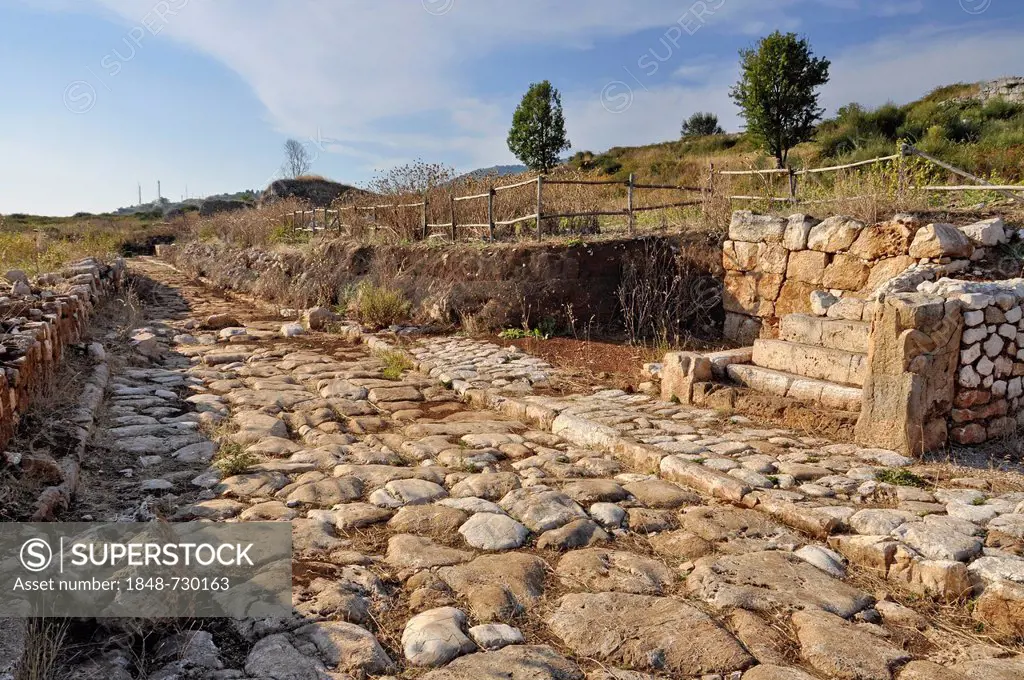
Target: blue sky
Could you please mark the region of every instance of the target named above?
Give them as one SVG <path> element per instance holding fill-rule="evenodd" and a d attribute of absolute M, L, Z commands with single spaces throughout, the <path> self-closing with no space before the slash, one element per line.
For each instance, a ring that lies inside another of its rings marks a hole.
<path fill-rule="evenodd" d="M 737 77 L 737 50 L 776 28 L 808 36 L 817 53 L 833 60 L 832 81 L 822 93 L 829 111 L 851 100 L 873 105 L 914 99 L 937 85 L 1024 73 L 1024 4 L 1018 0 L 139 0 L 0 0 L 0 78 L 5 90 L 0 113 L 0 213 L 27 212 L 56 215 L 107 210 L 135 203 L 137 181 L 142 183 L 144 201 L 155 197 L 157 179 L 169 198 L 261 188 L 280 171 L 283 141 L 292 136 L 306 143 L 315 158 L 313 171 L 343 182 L 364 183 L 377 170 L 417 158 L 448 163 L 463 171 L 514 160 L 504 144 L 512 111 L 530 82 L 548 78 L 561 90 L 573 150 L 649 143 L 677 137 L 681 119 L 695 110 L 715 111 L 729 131 L 741 127 L 727 90 Z"/>

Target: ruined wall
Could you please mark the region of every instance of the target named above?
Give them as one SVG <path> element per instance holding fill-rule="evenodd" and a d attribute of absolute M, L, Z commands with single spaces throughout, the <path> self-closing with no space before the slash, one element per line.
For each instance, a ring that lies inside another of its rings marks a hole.
<path fill-rule="evenodd" d="M 835 216 L 822 221 L 801 213 L 785 218 L 753 214 L 749 211 L 736 211 L 733 216 L 728 239 L 723 246 L 723 261 L 726 271 L 725 283 L 726 337 L 745 344 L 758 337 L 774 337 L 778 319 L 786 314 L 811 312 L 811 292 L 826 291 L 836 298 L 865 299 L 879 285 L 902 271 L 917 260 L 909 255 L 911 244 L 922 223 L 910 217 L 898 216 L 891 221 L 869 227 L 849 217 Z M 847 305 L 834 310 L 830 316 L 870 321 L 872 309 Z"/>
<path fill-rule="evenodd" d="M 953 406 L 949 414 L 950 435 L 953 441 L 962 444 L 976 444 L 1008 435 L 1024 422 L 1024 296 L 1024 278 L 995 282 L 974 282 L 943 279 L 936 282 L 920 284 L 919 289 L 962 304 L 964 328 L 960 342 L 955 377 L 956 391 Z"/>
<path fill-rule="evenodd" d="M 35 394 L 52 378 L 67 346 L 78 341 L 85 329 L 94 306 L 105 295 L 121 286 L 124 275 L 124 262 L 119 260 L 109 266 L 93 260 L 83 260 L 58 273 L 43 275 L 32 282 L 20 271 L 8 272 L 4 280 L 9 286 L 0 285 L 0 402 L 0 451 L 7 444 Z"/>
<path fill-rule="evenodd" d="M 972 262 L 986 258 L 992 248 L 1008 240 L 1009 235 L 1001 219 L 995 218 L 960 227 L 942 223 L 926 224 L 911 215 L 897 215 L 891 220 L 870 226 L 846 216 L 835 216 L 819 221 L 802 213 L 784 218 L 738 211 L 733 214 L 728 240 L 723 244 L 725 324 L 725 337 L 745 345 L 760 337 L 776 337 L 779 318 L 792 313 L 813 313 L 839 319 L 871 321 L 878 290 L 915 265 L 941 264 L 949 274 L 969 268 Z"/>

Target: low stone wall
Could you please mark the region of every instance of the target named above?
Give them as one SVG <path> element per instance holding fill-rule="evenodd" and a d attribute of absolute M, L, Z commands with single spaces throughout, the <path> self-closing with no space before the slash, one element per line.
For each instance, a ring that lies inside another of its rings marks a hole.
<path fill-rule="evenodd" d="M 920 290 L 959 302 L 963 309 L 963 331 L 960 339 L 955 378 L 955 395 L 949 417 L 951 439 L 960 444 L 976 444 L 1008 435 L 1024 422 L 1024 309 L 1024 278 L 988 283 L 942 279 L 933 283 L 927 282 L 920 285 Z"/>
<path fill-rule="evenodd" d="M 84 260 L 70 266 L 61 272 L 43 275 L 32 282 L 20 271 L 8 271 L 0 285 L 0 409 L 0 451 L 4 448 L 14 434 L 20 418 L 26 411 L 35 395 L 53 376 L 67 346 L 80 340 L 95 304 L 103 297 L 122 285 L 125 269 L 121 259 L 109 265 L 92 260 Z"/>
<path fill-rule="evenodd" d="M 784 218 L 738 211 L 733 214 L 728 239 L 723 246 L 724 281 L 725 337 L 745 345 L 759 337 L 777 337 L 778 319 L 790 313 L 810 313 L 817 302 L 831 318 L 870 321 L 874 313 L 874 299 L 879 288 L 915 264 L 959 262 L 966 269 L 972 260 L 986 257 L 988 247 L 1006 241 L 1002 220 L 989 220 L 964 227 L 941 224 L 926 224 L 910 215 L 896 215 L 892 220 L 869 226 L 846 216 L 832 216 L 821 222 L 803 213 Z"/>

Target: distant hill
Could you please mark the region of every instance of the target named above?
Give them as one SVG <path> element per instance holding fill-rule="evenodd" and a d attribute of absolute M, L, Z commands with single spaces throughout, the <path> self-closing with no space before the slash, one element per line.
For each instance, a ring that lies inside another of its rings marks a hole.
<path fill-rule="evenodd" d="M 790 152 L 790 163 L 797 168 L 863 160 L 894 154 L 899 140 L 908 141 L 921 149 L 968 171 L 1009 182 L 1024 180 L 1024 78 L 1005 78 L 994 82 L 960 83 L 939 87 L 921 98 L 904 104 L 889 103 L 873 109 L 854 103 L 841 107 L 835 116 L 820 122 L 813 140 L 797 146 Z M 678 139 L 637 147 L 614 147 L 603 152 L 579 151 L 567 161 L 572 168 L 610 176 L 624 182 L 632 172 L 641 181 L 689 184 L 706 182 L 711 162 L 721 168 L 772 167 L 773 161 L 744 133 Z"/>
<path fill-rule="evenodd" d="M 492 176 L 500 177 L 504 176 L 520 174 L 527 171 L 527 167 L 523 165 L 496 165 L 490 167 L 477 169 L 457 177 L 456 181 L 464 179 L 477 179 Z"/>

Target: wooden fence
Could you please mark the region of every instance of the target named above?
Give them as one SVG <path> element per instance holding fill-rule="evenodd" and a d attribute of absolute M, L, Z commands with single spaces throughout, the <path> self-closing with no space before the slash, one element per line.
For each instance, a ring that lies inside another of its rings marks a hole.
<path fill-rule="evenodd" d="M 799 197 L 800 177 L 834 172 L 888 162 L 907 157 L 919 157 L 949 172 L 974 182 L 974 185 L 955 185 L 910 187 L 916 190 L 928 192 L 945 192 L 975 190 L 982 189 L 997 192 L 1020 203 L 1024 203 L 1024 198 L 1012 192 L 1024 192 L 1024 186 L 1008 185 L 997 185 L 949 164 L 908 144 L 904 144 L 900 153 L 841 165 L 799 170 L 788 168 L 753 170 L 724 170 L 713 173 L 720 176 L 757 176 L 761 177 L 779 174 L 788 175 L 788 196 L 728 195 L 728 199 L 734 201 L 759 201 L 808 204 L 830 202 L 834 199 L 806 200 Z M 901 186 L 905 185 L 905 179 L 900 179 Z M 869 198 L 867 196 L 851 198 Z"/>
<path fill-rule="evenodd" d="M 419 202 L 362 206 L 341 206 L 335 209 L 321 208 L 292 212 L 289 217 L 289 226 L 295 229 L 308 231 L 353 229 L 353 224 L 344 220 L 343 215 L 365 214 L 372 229 L 389 228 L 378 219 L 381 214 L 391 211 L 418 209 L 420 220 L 417 238 L 424 240 L 440 232 L 449 236 L 453 241 L 458 240 L 459 229 L 486 229 L 488 240 L 494 240 L 496 228 L 513 226 L 526 222 L 534 222 L 535 239 L 542 240 L 545 221 L 589 217 L 621 216 L 625 219 L 631 236 L 636 230 L 636 217 L 637 213 L 701 205 L 706 195 L 710 193 L 710 186 L 701 187 L 638 183 L 632 173 L 626 181 L 610 180 L 580 180 L 554 179 L 543 175 L 511 184 L 491 187 L 486 192 L 463 196 L 451 196 L 447 198 L 448 222 L 428 222 L 428 208 L 434 204 L 427 195 Z M 559 185 L 608 186 L 624 186 L 626 191 L 624 208 L 571 212 L 544 212 L 544 188 Z M 535 211 L 501 220 L 496 218 L 495 199 L 499 193 L 531 185 L 536 185 Z M 653 205 L 637 205 L 635 201 L 637 193 L 645 190 L 672 191 L 687 195 L 695 193 L 702 196 L 698 199 L 681 200 Z M 473 201 L 486 201 L 487 223 L 460 222 L 458 205 Z"/>
<path fill-rule="evenodd" d="M 627 180 L 584 180 L 552 178 L 544 175 L 510 184 L 490 187 L 484 192 L 462 196 L 451 195 L 440 199 L 425 194 L 420 201 L 362 206 L 354 205 L 298 211 L 290 214 L 289 226 L 294 229 L 314 232 L 323 230 L 352 231 L 356 225 L 355 217 L 363 216 L 362 223 L 374 231 L 387 230 L 397 231 L 399 211 L 418 211 L 418 225 L 411 236 L 419 240 L 443 236 L 457 242 L 460 229 L 486 230 L 486 240 L 494 240 L 498 227 L 511 227 L 528 222 L 534 222 L 534 236 L 538 241 L 543 238 L 545 221 L 579 218 L 623 217 L 630 235 L 636 234 L 636 217 L 638 213 L 706 205 L 707 200 L 720 196 L 723 190 L 716 178 L 722 177 L 786 175 L 788 182 L 788 195 L 735 195 L 725 192 L 724 198 L 730 201 L 765 201 L 769 203 L 812 204 L 871 197 L 867 196 L 812 200 L 799 197 L 803 178 L 894 161 L 904 157 L 917 156 L 974 184 L 967 185 L 909 187 L 923 192 L 952 192 L 982 189 L 997 192 L 1023 204 L 1024 186 L 993 184 L 906 144 L 900 153 L 841 165 L 796 170 L 792 168 L 749 170 L 717 170 L 711 164 L 706 186 L 694 186 L 638 183 L 632 173 Z M 545 188 L 559 185 L 604 186 L 625 186 L 625 200 L 622 208 L 568 212 L 545 212 Z M 498 220 L 495 205 L 497 194 L 535 185 L 535 200 L 532 211 Z M 486 200 L 486 222 L 459 222 L 459 205 Z M 680 194 L 681 200 L 653 205 L 637 205 L 636 198 L 641 191 L 670 191 Z M 430 207 L 440 205 L 447 218 L 445 222 L 429 221 Z M 394 226 L 381 218 L 389 215 L 394 218 Z"/>

